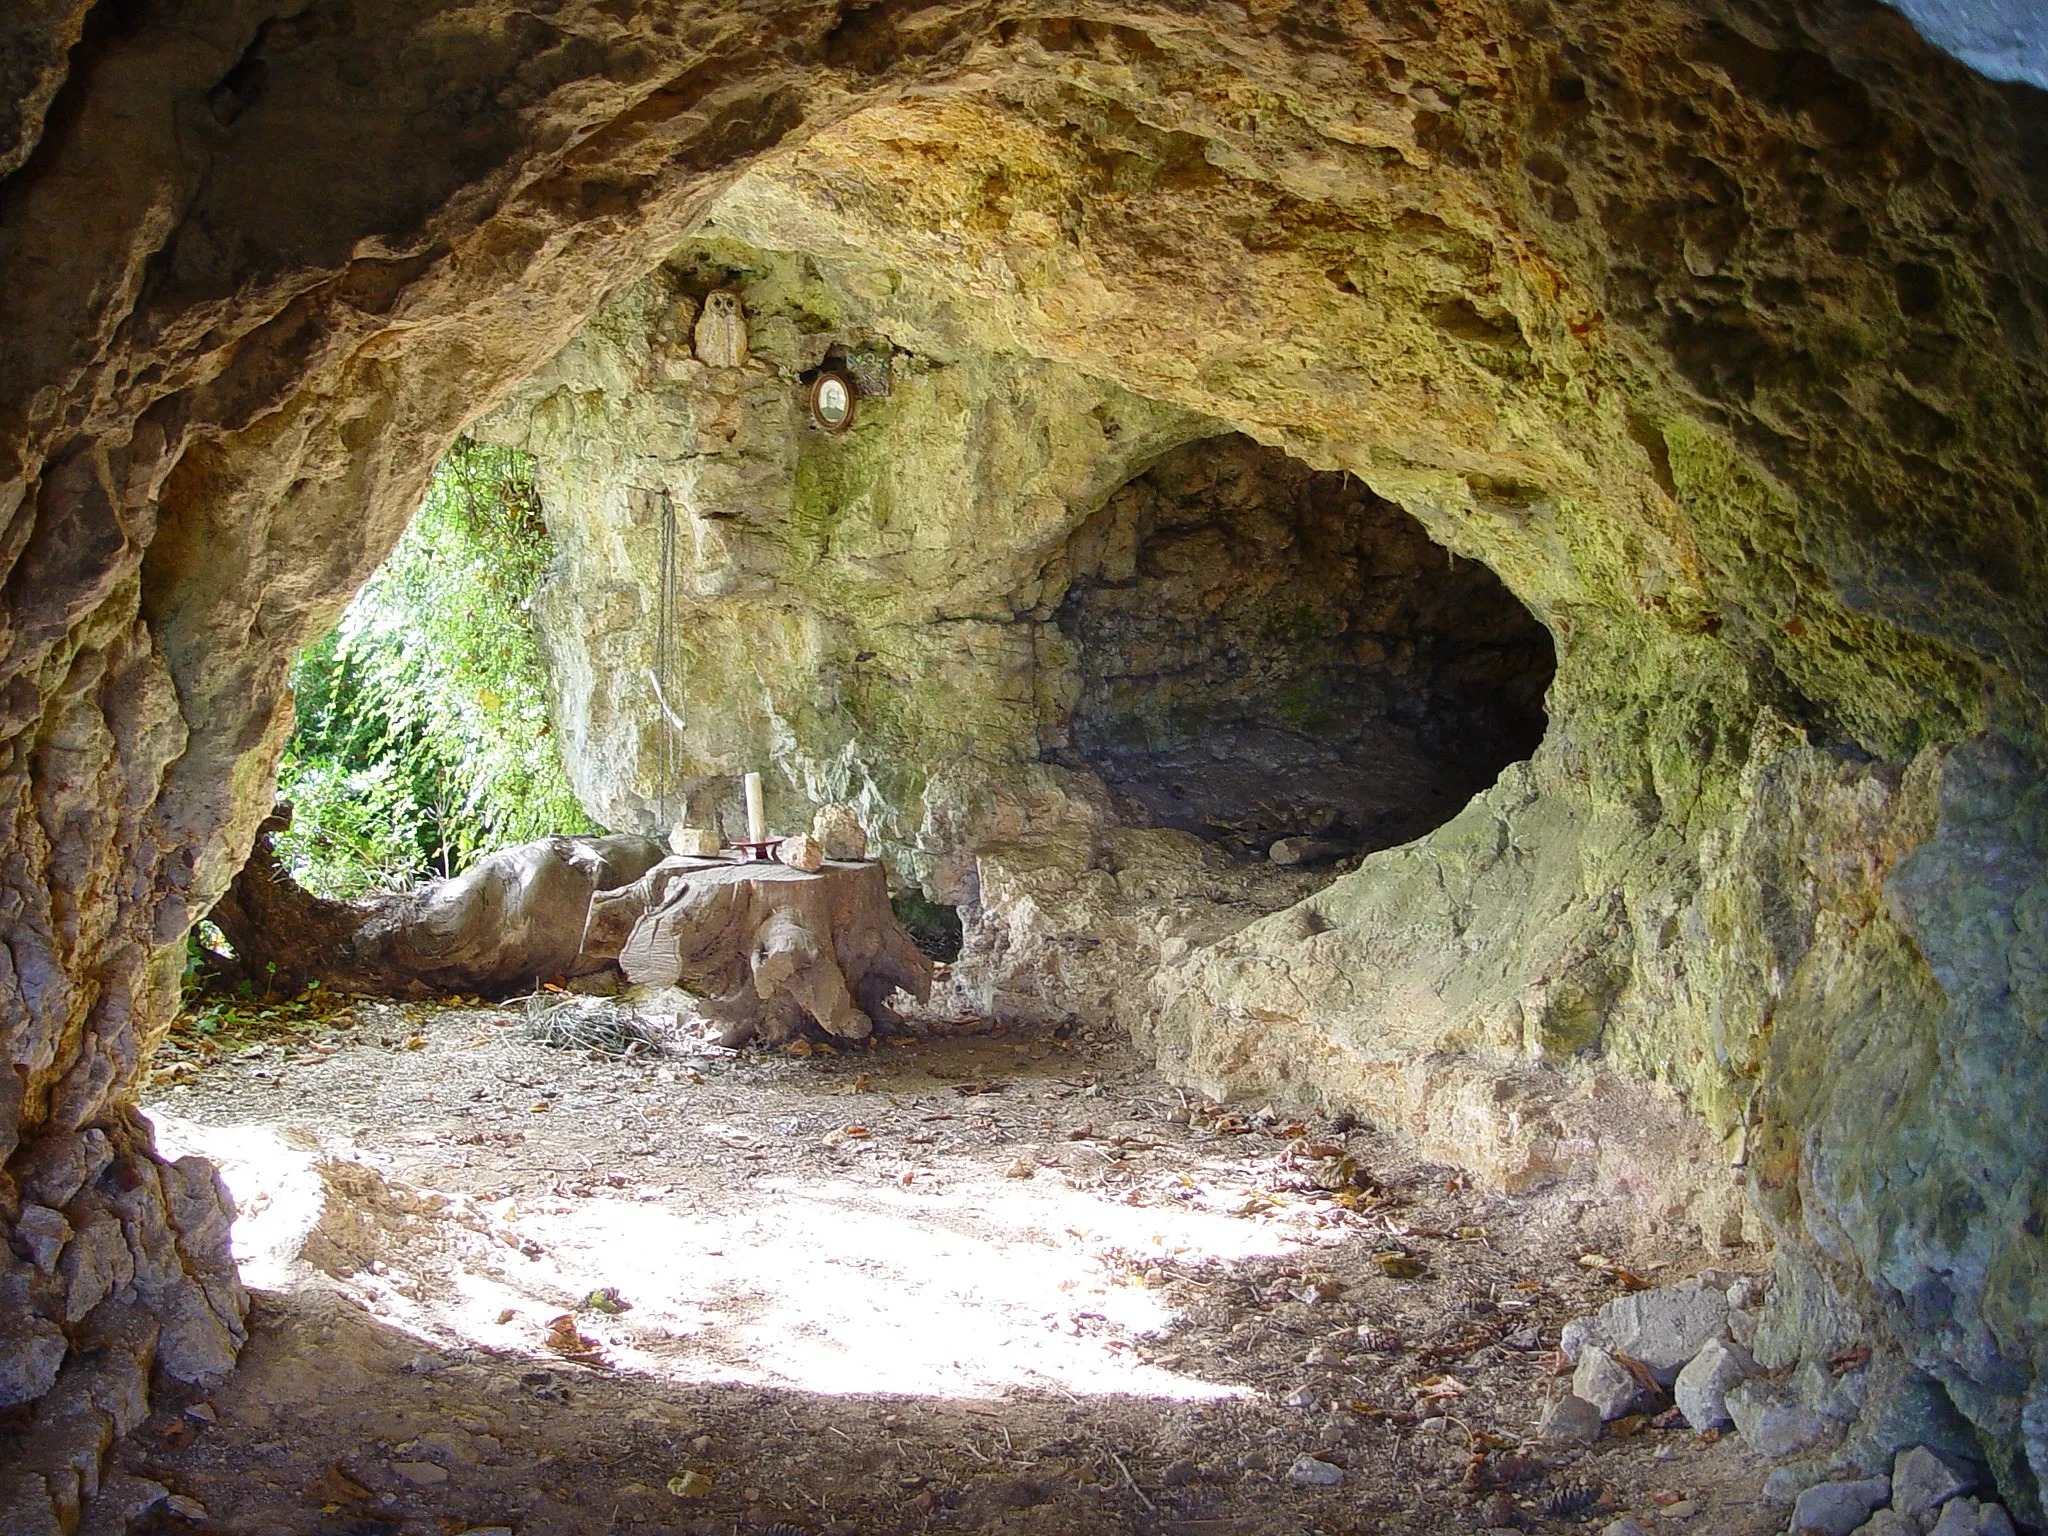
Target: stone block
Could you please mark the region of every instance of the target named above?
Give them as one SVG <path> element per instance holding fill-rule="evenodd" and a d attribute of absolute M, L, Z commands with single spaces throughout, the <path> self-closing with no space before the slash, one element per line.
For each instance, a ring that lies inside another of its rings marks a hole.
<path fill-rule="evenodd" d="M 1342 1482 L 1344 1475 L 1343 1468 L 1304 1454 L 1297 1457 L 1291 1466 L 1287 1475 L 1288 1481 L 1298 1486 L 1333 1486 Z"/>
<path fill-rule="evenodd" d="M 1827 1421 L 1773 1382 L 1754 1380 L 1739 1383 L 1727 1392 L 1725 1400 L 1728 1411 L 1743 1439 L 1759 1454 L 1774 1460 L 1794 1456 L 1816 1444 L 1827 1432 Z"/>
<path fill-rule="evenodd" d="M 796 834 L 781 840 L 776 850 L 776 859 L 787 866 L 801 871 L 813 873 L 822 868 L 825 854 L 819 841 L 807 834 Z"/>
<path fill-rule="evenodd" d="M 679 824 L 671 829 L 669 841 L 671 852 L 680 857 L 714 857 L 723 851 L 723 841 L 715 829 L 697 828 Z"/>
<path fill-rule="evenodd" d="M 1644 1526 L 1632 1517 L 1624 1517 L 1610 1522 L 1602 1529 L 1601 1536 L 1650 1536 Z"/>
<path fill-rule="evenodd" d="M 1710 1339 L 1678 1375 L 1674 1389 L 1675 1402 L 1689 1425 L 1699 1434 L 1733 1424 L 1725 1402 L 1728 1390 L 1756 1374 L 1756 1365 L 1746 1348 L 1734 1342 Z"/>
<path fill-rule="evenodd" d="M 1911 1520 L 1932 1524 L 1944 1504 L 1958 1495 L 1971 1491 L 1975 1485 L 1975 1478 L 1951 1465 L 1928 1446 L 1914 1446 L 1898 1452 L 1892 1467 L 1893 1507 Z"/>
<path fill-rule="evenodd" d="M 1572 1381 L 1572 1395 L 1593 1405 L 1605 1423 L 1641 1410 L 1655 1397 L 1632 1372 L 1605 1349 L 1589 1345 L 1582 1350 Z"/>
<path fill-rule="evenodd" d="M 1921 1536 L 1919 1526 L 1891 1508 L 1879 1509 L 1864 1525 L 1857 1528 L 1852 1536 Z"/>
<path fill-rule="evenodd" d="M 867 833 L 853 810 L 846 805 L 833 803 L 820 807 L 813 817 L 811 836 L 819 841 L 827 859 L 847 861 L 865 860 L 868 855 L 869 841 Z"/>
<path fill-rule="evenodd" d="M 1789 1530 L 1800 1533 L 1816 1532 L 1823 1536 L 1850 1536 L 1890 1499 L 1889 1479 L 1880 1477 L 1849 1482 L 1831 1482 L 1819 1484 L 1802 1492 L 1795 1502 Z"/>
<path fill-rule="evenodd" d="M 1603 1432 L 1604 1422 L 1598 1409 L 1586 1400 L 1569 1394 L 1543 1416 L 1538 1433 L 1542 1438 L 1576 1443 L 1589 1446 L 1597 1442 Z"/>
<path fill-rule="evenodd" d="M 1662 1386 L 1671 1387 L 1680 1371 L 1709 1340 L 1725 1334 L 1728 1306 L 1725 1292 L 1692 1280 L 1619 1297 L 1592 1316 L 1567 1325 L 1562 1343 L 1568 1359 L 1575 1360 L 1586 1345 L 1598 1345 L 1611 1353 L 1626 1354 L 1644 1363 Z"/>
<path fill-rule="evenodd" d="M 66 1335 L 50 1320 L 33 1314 L 17 1313 L 0 1316 L 0 1409 L 32 1402 L 46 1394 L 54 1383 L 68 1351 Z"/>
<path fill-rule="evenodd" d="M 61 1213 L 46 1206 L 29 1204 L 24 1206 L 16 1226 L 17 1235 L 29 1250 L 30 1256 L 39 1271 L 47 1275 L 53 1271 L 59 1254 L 72 1235 L 72 1229 Z"/>
<path fill-rule="evenodd" d="M 1959 1495 L 1942 1505 L 1939 1519 L 1932 1525 L 1931 1536 L 2016 1536 L 2015 1527 L 2002 1505 L 1988 1501 L 1982 1503 Z"/>

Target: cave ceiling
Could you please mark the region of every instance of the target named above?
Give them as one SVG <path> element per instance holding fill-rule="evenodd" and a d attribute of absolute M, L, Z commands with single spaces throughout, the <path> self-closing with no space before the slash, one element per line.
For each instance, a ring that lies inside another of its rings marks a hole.
<path fill-rule="evenodd" d="M 920 408 L 935 431 L 1003 399 L 1130 432 L 1119 458 L 1049 426 L 1033 487 L 947 533 L 987 558 L 899 583 L 877 632 L 973 595 L 962 676 L 999 677 L 1017 613 L 1056 605 L 1066 541 L 1115 488 L 1184 443 L 1232 432 L 1364 485 L 1458 557 L 1484 562 L 1549 630 L 1558 654 L 1545 742 L 1430 837 L 1378 854 L 1313 898 L 1221 930 L 1193 925 L 1209 873 L 1175 844 L 1097 830 L 1032 763 L 1042 700 L 982 689 L 965 724 L 928 698 L 919 740 L 1016 739 L 1016 798 L 982 815 L 976 887 L 992 912 L 1097 925 L 1152 981 L 1135 1018 L 1086 967 L 991 979 L 991 994 L 1111 1014 L 1182 1078 L 1228 1092 L 1352 1103 L 1509 1185 L 1581 1170 L 1635 1182 L 1707 1239 L 1771 1242 L 1792 1298 L 1759 1352 L 1812 1364 L 1859 1318 L 1880 1332 L 1900 1402 L 1934 1389 L 1970 1423 L 2014 1507 L 2037 1516 L 2048 1457 L 2048 1250 L 2041 1240 L 2048 822 L 2040 804 L 2048 667 L 2048 121 L 2038 24 L 1995 7 L 1914 1 L 1907 14 L 1986 75 L 1929 46 L 1903 14 L 1861 1 L 1146 6 L 470 3 L 41 0 L 0 21 L 8 105 L 0 134 L 0 796 L 9 819 L 0 869 L 0 1129 L 10 1222 L 23 1189 L 122 1206 L 140 1245 L 126 1283 L 168 1327 L 156 1363 L 181 1381 L 226 1370 L 244 1324 L 204 1166 L 154 1159 L 134 1091 L 174 1003 L 183 940 L 247 855 L 290 720 L 284 669 L 384 556 L 455 434 L 513 405 L 691 241 L 803 257 L 853 300 L 862 324 L 954 373 Z M 71 1298 L 16 1265 L 0 1359 L 33 1398 L 78 1344 Z M 1664 1106 L 1646 1142 L 1602 1131 L 1616 1092 Z M 982 487 L 1018 462 L 984 454 Z"/>

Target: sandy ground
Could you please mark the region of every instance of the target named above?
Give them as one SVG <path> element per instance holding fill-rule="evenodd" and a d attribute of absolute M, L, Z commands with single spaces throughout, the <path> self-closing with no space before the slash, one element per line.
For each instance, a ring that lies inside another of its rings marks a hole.
<path fill-rule="evenodd" d="M 1763 1471 L 1732 1438 L 1709 1443 L 1654 1419 L 1587 1451 L 1532 1441 L 1543 1408 L 1566 1390 L 1554 1352 L 1559 1326 L 1615 1295 L 1615 1278 L 1580 1261 L 1595 1252 L 1663 1282 L 1697 1267 L 1699 1255 L 1629 1252 L 1620 1217 L 1584 1187 L 1493 1195 L 1345 1123 L 1300 1125 L 1184 1096 L 1117 1042 L 934 1024 L 924 1037 L 844 1053 L 730 1055 L 670 1027 L 663 1055 L 610 1056 L 537 1042 L 542 1026 L 594 1039 L 633 1017 L 620 1003 L 553 999 L 545 1022 L 518 1007 L 355 1004 L 336 1013 L 181 1030 L 149 1106 L 167 1150 L 215 1156 L 242 1206 L 236 1244 L 256 1300 L 244 1367 L 211 1397 L 164 1403 L 118 1458 L 180 1496 L 152 1519 L 157 1531 L 434 1536 L 500 1526 L 520 1536 L 623 1532 L 1393 1533 L 1592 1529 L 1631 1512 L 1651 1531 L 1753 1536 L 1777 1524 L 1755 1497 Z"/>

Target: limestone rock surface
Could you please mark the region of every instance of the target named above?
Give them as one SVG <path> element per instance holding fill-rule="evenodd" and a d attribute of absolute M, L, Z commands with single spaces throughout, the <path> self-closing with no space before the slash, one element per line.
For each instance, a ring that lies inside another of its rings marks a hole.
<path fill-rule="evenodd" d="M 285 668 L 389 549 L 451 437 L 504 403 L 552 468 L 583 603 L 645 618 L 668 504 L 693 551 L 703 691 L 682 703 L 691 783 L 640 773 L 669 725 L 644 697 L 645 622 L 576 626 L 560 595 L 541 605 L 586 799 L 622 829 L 666 830 L 689 794 L 729 808 L 736 775 L 772 762 L 777 815 L 852 803 L 905 876 L 970 909 L 989 993 L 1123 1019 L 1182 1081 L 1277 1102 L 1352 1105 L 1507 1184 L 1592 1173 L 1643 1191 L 1647 1211 L 1712 1243 L 1770 1240 L 1787 1275 L 1757 1333 L 1772 1369 L 1819 1363 L 1866 1332 L 1899 1361 L 1858 1412 L 1880 1440 L 1935 1389 L 1982 1443 L 2001 1495 L 2035 1521 L 2048 1462 L 2043 1197 L 2044 705 L 2048 692 L 2048 230 L 2041 215 L 2039 95 L 1972 74 L 1879 6 L 1690 0 L 1301 11 L 1085 4 L 1064 15 L 788 1 L 755 11 L 567 0 L 536 35 L 508 6 L 391 4 L 353 28 L 219 0 L 133 9 L 83 42 L 83 6 L 30 2 L 0 22 L 0 591 L 0 1139 L 10 1183 L 105 1138 L 116 1158 L 59 1204 L 79 1255 L 66 1285 L 158 1318 L 167 1372 L 225 1369 L 242 1326 L 218 1199 L 152 1151 L 127 1107 L 175 1000 L 185 932 L 223 893 L 254 842 L 289 721 Z M 1460 559 L 1491 568 L 1557 642 L 1544 743 L 1443 826 L 1289 898 L 1123 820 L 1100 777 L 1059 759 L 1078 677 L 1052 646 L 1075 531 L 1169 450 L 1231 433 L 1356 480 Z M 798 419 L 800 376 L 872 333 L 927 364 L 833 447 Z M 748 360 L 712 371 L 677 345 L 682 300 L 746 281 Z M 27 1259 L 7 1315 L 56 1327 L 82 1362 L 91 1324 Z M 1043 886 L 1104 926 L 1101 956 L 1024 905 Z M 597 347 L 584 325 L 639 293 L 647 322 Z M 601 429 L 625 401 L 653 423 L 638 439 Z M 24 1322 L 10 1373 L 51 1346 Z M 1055 937 L 1072 963 L 1031 981 Z M 1203 883 L 1237 892 L 1202 917 Z"/>

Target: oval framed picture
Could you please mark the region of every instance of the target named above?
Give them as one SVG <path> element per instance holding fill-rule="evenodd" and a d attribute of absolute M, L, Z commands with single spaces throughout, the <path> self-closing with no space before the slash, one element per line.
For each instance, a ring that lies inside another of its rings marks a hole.
<path fill-rule="evenodd" d="M 852 379 L 842 372 L 827 371 L 819 374 L 810 388 L 810 411 L 813 424 L 820 429 L 833 434 L 845 433 L 854 421 L 857 394 Z"/>

